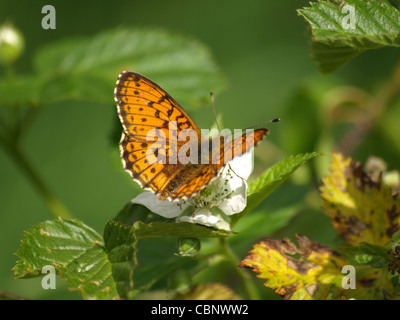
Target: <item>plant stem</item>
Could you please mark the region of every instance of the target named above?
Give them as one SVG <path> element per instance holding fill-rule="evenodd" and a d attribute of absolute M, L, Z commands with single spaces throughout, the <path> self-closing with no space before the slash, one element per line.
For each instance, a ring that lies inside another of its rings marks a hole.
<path fill-rule="evenodd" d="M 247 270 L 242 268 L 238 268 L 239 260 L 228 244 L 225 238 L 220 238 L 219 240 L 220 246 L 228 261 L 232 264 L 236 271 L 242 284 L 247 297 L 247 299 L 255 300 L 259 300 L 260 296 L 252 277 Z"/>
<path fill-rule="evenodd" d="M 39 176 L 25 155 L 19 147 L 17 143 L 13 144 L 2 137 L 0 137 L 0 145 L 4 147 L 4 148 L 13 159 L 14 161 L 20 168 L 38 191 L 45 201 L 48 207 L 52 213 L 54 217 L 71 218 L 72 216 L 70 213 L 65 207 L 50 191 Z"/>
<path fill-rule="evenodd" d="M 61 201 L 57 199 L 47 187 L 37 172 L 33 167 L 24 153 L 19 144 L 22 133 L 25 131 L 35 114 L 37 113 L 38 105 L 32 104 L 23 118 L 21 117 L 19 107 L 16 105 L 7 106 L 10 112 L 10 121 L 12 122 L 9 126 L 0 116 L 0 127 L 4 128 L 0 134 L 0 145 L 11 157 L 30 181 L 43 198 L 47 206 L 50 210 L 54 217 L 72 218 L 72 215 L 62 203 Z M 15 78 L 15 65 L 11 63 L 6 65 L 6 74 L 9 80 Z"/>
<path fill-rule="evenodd" d="M 13 293 L 6 292 L 4 291 L 0 291 L 0 300 L 29 300 L 28 298 L 13 294 Z"/>

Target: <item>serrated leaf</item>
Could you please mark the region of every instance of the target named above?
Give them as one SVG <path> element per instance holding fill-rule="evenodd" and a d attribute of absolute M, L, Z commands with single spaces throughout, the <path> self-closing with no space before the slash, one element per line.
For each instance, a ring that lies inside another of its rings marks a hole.
<path fill-rule="evenodd" d="M 0 104 L 9 105 L 14 105 L 16 104 L 21 105 L 29 103 L 32 104 L 37 104 L 40 100 L 40 91 L 43 86 L 43 79 L 33 76 L 20 76 L 20 77 L 8 79 L 2 78 L 0 80 Z"/>
<path fill-rule="evenodd" d="M 113 102 L 112 91 L 118 75 L 121 71 L 126 70 L 142 73 L 163 87 L 178 101 L 187 108 L 197 107 L 201 102 L 209 101 L 209 90 L 219 91 L 223 85 L 223 81 L 207 47 L 195 40 L 179 35 L 161 30 L 137 29 L 119 29 L 101 33 L 87 39 L 69 39 L 46 46 L 37 54 L 34 63 L 37 74 L 47 77 L 49 81 L 43 88 L 42 99 L 49 101 L 56 99 L 81 99 L 105 102 Z"/>
<path fill-rule="evenodd" d="M 400 8 L 400 0 L 389 0 L 389 3 L 393 6 L 398 9 Z"/>
<path fill-rule="evenodd" d="M 138 241 L 138 258 L 139 264 L 135 270 L 133 277 L 134 279 L 134 291 L 130 294 L 135 294 L 149 289 L 158 282 L 159 282 L 168 277 L 177 269 L 191 270 L 197 263 L 194 259 L 177 255 L 177 240 L 172 238 L 165 238 L 160 241 L 160 239 L 154 238 L 149 238 Z"/>
<path fill-rule="evenodd" d="M 24 232 L 25 237 L 21 242 L 21 248 L 17 250 L 15 254 L 21 258 L 13 269 L 16 278 L 26 278 L 39 276 L 41 270 L 44 265 L 53 265 L 56 269 L 67 265 L 77 258 L 81 256 L 88 250 L 98 244 L 102 244 L 102 237 L 89 227 L 78 220 L 65 220 L 60 219 L 43 222 Z"/>
<path fill-rule="evenodd" d="M 284 299 L 299 300 L 330 299 L 355 298 L 363 300 L 390 299 L 395 298 L 394 289 L 388 278 L 388 271 L 384 268 L 366 268 L 365 264 L 358 268 L 358 263 L 354 265 L 348 260 L 331 249 L 323 245 L 313 241 L 304 236 L 297 235 L 298 248 L 288 239 L 276 240 L 268 239 L 253 246 L 249 256 L 240 263 L 239 267 L 247 267 L 258 273 L 258 277 L 267 280 L 265 286 L 275 289 Z M 343 281 L 348 281 L 345 275 L 358 278 L 353 280 L 356 285 L 355 289 L 344 289 Z M 382 249 L 364 247 L 367 251 L 381 254 Z M 355 268 L 352 276 L 344 268 L 350 266 Z"/>
<path fill-rule="evenodd" d="M 262 201 L 267 197 L 298 168 L 303 164 L 315 157 L 321 154 L 314 152 L 313 153 L 301 154 L 296 156 L 292 156 L 279 162 L 265 171 L 262 175 L 249 185 L 247 193 L 247 205 L 244 211 L 239 214 L 234 215 L 232 218 L 232 225 L 234 225 L 238 219 L 252 210 Z"/>
<path fill-rule="evenodd" d="M 389 4 L 378 1 L 352 0 L 348 0 L 342 3 L 327 1 L 312 2 L 310 7 L 299 9 L 298 13 L 305 18 L 310 25 L 312 30 L 312 55 L 319 65 L 322 72 L 332 72 L 344 64 L 359 53 L 369 49 L 374 49 L 386 46 L 400 47 L 400 12 Z"/>
<path fill-rule="evenodd" d="M 214 238 L 231 236 L 232 232 L 227 231 L 204 226 L 202 225 L 185 222 L 176 223 L 173 219 L 164 218 L 152 212 L 145 207 L 137 204 L 129 203 L 118 213 L 114 220 L 133 226 L 137 238 L 169 237 L 182 238 Z"/>
<path fill-rule="evenodd" d="M 95 299 L 99 300 L 118 299 L 119 297 L 117 287 L 112 275 L 112 269 L 111 265 L 107 260 L 107 255 L 103 247 L 99 246 L 95 246 L 85 251 L 84 255 L 81 256 L 72 261 L 66 268 L 62 270 L 62 276 L 67 282 L 69 289 L 79 291 L 84 299 Z"/>
<path fill-rule="evenodd" d="M 239 267 L 247 267 L 258 273 L 258 278 L 267 279 L 267 281 L 264 285 L 274 289 L 285 299 L 298 300 L 325 299 L 329 296 L 338 297 L 342 290 L 341 283 L 343 276 L 340 269 L 347 264 L 347 260 L 339 255 L 329 248 L 325 246 L 312 241 L 304 236 L 297 236 L 299 249 L 288 239 L 276 240 L 268 239 L 253 246 L 249 256 L 240 263 Z M 302 257 L 298 260 L 292 255 L 298 254 Z"/>
<path fill-rule="evenodd" d="M 96 246 L 90 249 L 77 259 L 72 262 L 62 272 L 62 276 L 67 282 L 70 289 L 79 291 L 85 299 L 111 299 L 128 298 L 129 291 L 133 290 L 133 272 L 136 265 L 136 241 L 134 233 L 131 227 L 124 225 L 120 223 L 111 221 L 106 224 L 104 231 L 104 246 Z"/>
<path fill-rule="evenodd" d="M 312 58 L 317 62 L 319 66 L 319 70 L 323 73 L 330 73 L 335 71 L 362 52 L 365 50 L 361 50 L 355 49 L 349 46 L 333 46 L 313 40 L 312 40 L 310 45 Z"/>
<path fill-rule="evenodd" d="M 386 268 L 388 264 L 388 252 L 387 254 L 388 249 L 386 247 L 378 246 L 366 243 L 363 243 L 359 246 L 346 246 L 340 249 L 341 251 L 350 262 L 354 265 L 369 265 L 375 268 Z"/>
<path fill-rule="evenodd" d="M 391 240 L 394 233 L 400 229 L 400 201 L 398 197 L 393 196 L 391 187 L 384 184 L 381 179 L 378 181 L 373 181 L 364 171 L 361 163 L 357 163 L 350 158 L 344 158 L 342 154 L 333 153 L 332 158 L 331 171 L 327 176 L 322 179 L 324 185 L 320 188 L 323 201 L 323 211 L 331 220 L 331 222 L 343 239 L 353 246 L 357 246 L 364 242 L 375 245 L 385 246 Z"/>
<path fill-rule="evenodd" d="M 78 220 L 74 219 L 66 220 L 60 219 L 44 222 L 26 232 L 21 247 L 16 253 L 20 258 L 13 270 L 17 278 L 25 278 L 39 276 L 44 265 L 53 265 L 58 273 L 67 281 L 69 289 L 79 291 L 85 299 L 113 299 L 126 298 L 129 291 L 133 290 L 132 275 L 136 263 L 135 256 L 136 251 L 135 246 L 136 242 L 132 228 L 116 222 L 108 223 L 105 229 L 104 244 L 102 237 L 93 230 Z"/>
<path fill-rule="evenodd" d="M 165 218 L 150 211 L 147 207 L 129 202 L 124 207 L 113 219 L 114 221 L 118 221 L 127 225 L 131 226 L 135 224 L 136 222 L 140 221 L 144 223 L 159 222 L 170 222 L 172 219 Z"/>
<path fill-rule="evenodd" d="M 230 236 L 231 232 L 226 231 L 212 228 L 192 223 L 184 222 L 174 223 L 176 222 L 154 222 L 145 224 L 139 221 L 134 224 L 135 232 L 138 238 L 161 237 L 191 238 L 217 238 Z"/>
<path fill-rule="evenodd" d="M 119 295 L 124 298 L 128 298 L 128 294 L 133 288 L 133 273 L 137 263 L 136 260 L 136 237 L 134 231 L 131 227 L 125 225 L 114 221 L 109 221 L 106 225 L 104 232 L 104 236 L 105 247 L 112 269 L 112 276 L 116 284 Z"/>

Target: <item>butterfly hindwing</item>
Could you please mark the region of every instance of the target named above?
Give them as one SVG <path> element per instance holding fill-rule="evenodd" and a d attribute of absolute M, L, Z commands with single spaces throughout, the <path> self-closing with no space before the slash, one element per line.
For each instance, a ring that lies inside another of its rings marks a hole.
<path fill-rule="evenodd" d="M 123 162 L 125 170 L 129 172 L 134 180 L 138 182 L 142 188 L 151 190 L 157 194 L 161 192 L 171 179 L 173 179 L 180 169 L 181 165 L 177 164 L 174 165 L 166 163 L 165 158 L 168 157 L 168 150 L 166 150 L 166 155 L 158 155 L 158 161 L 156 162 L 149 161 L 148 151 L 151 147 L 148 142 L 133 139 L 124 132 L 121 137 L 120 146 L 121 158 Z"/>

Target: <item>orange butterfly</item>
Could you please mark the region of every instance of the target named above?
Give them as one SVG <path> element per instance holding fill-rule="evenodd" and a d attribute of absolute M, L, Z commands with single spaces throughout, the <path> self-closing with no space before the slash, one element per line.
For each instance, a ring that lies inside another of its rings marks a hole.
<path fill-rule="evenodd" d="M 143 189 L 148 189 L 158 195 L 158 200 L 188 200 L 192 198 L 215 178 L 225 164 L 235 157 L 247 152 L 270 131 L 264 128 L 254 130 L 228 142 L 221 142 L 220 137 L 212 139 L 203 137 L 199 128 L 178 103 L 164 90 L 156 84 L 142 75 L 132 72 L 124 71 L 119 75 L 114 92 L 114 98 L 117 103 L 119 117 L 124 130 L 120 142 L 120 150 L 124 169 L 132 175 L 133 180 L 139 182 Z M 194 161 L 186 163 L 179 158 L 176 162 L 168 161 L 178 154 L 185 154 L 189 152 L 195 154 Z M 186 140 L 175 138 L 184 132 L 189 132 Z M 159 161 L 149 161 L 149 154 L 156 155 Z M 153 147 L 158 142 L 164 142 L 163 149 Z M 206 150 L 206 158 L 213 161 L 204 161 L 204 150 Z M 209 147 L 216 144 L 217 148 Z"/>

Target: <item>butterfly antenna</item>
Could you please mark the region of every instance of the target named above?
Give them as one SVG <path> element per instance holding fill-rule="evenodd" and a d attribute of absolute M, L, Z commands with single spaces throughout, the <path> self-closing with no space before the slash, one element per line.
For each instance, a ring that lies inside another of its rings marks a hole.
<path fill-rule="evenodd" d="M 214 94 L 211 90 L 210 93 L 210 95 L 212 104 L 213 112 L 215 121 L 218 131 L 220 131 L 220 129 L 217 118 L 215 106 L 214 101 Z"/>
<path fill-rule="evenodd" d="M 270 123 L 277 122 L 281 121 L 281 118 L 276 118 L 271 120 L 270 120 L 266 122 L 253 126 L 252 126 L 245 129 L 249 129 L 263 127 Z"/>
<path fill-rule="evenodd" d="M 277 122 L 281 121 L 281 118 L 276 118 L 271 120 L 270 120 L 266 122 L 244 129 L 242 130 L 246 130 L 249 129 L 262 127 L 268 124 L 268 123 Z M 236 175 L 236 176 L 240 178 L 244 181 L 246 181 L 247 180 L 243 178 L 236 173 L 232 168 L 228 162 L 229 169 Z"/>

